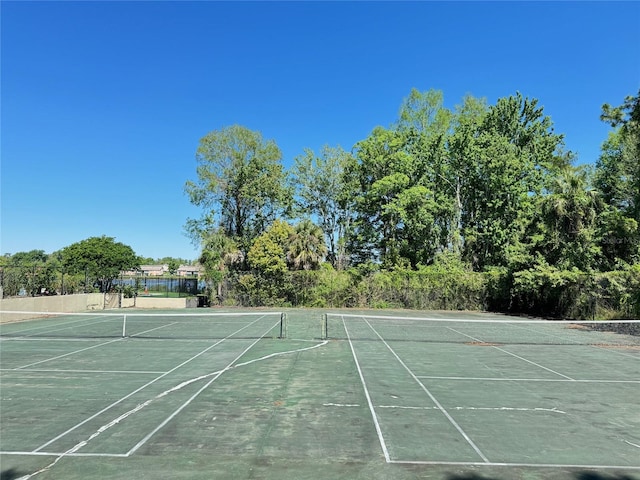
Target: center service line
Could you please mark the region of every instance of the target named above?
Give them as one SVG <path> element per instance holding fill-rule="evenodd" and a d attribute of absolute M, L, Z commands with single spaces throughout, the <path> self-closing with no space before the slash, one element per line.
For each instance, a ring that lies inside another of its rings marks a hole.
<path fill-rule="evenodd" d="M 482 459 L 486 463 L 490 463 L 489 460 L 454 419 L 419 379 L 408 367 L 391 347 L 373 327 L 365 317 L 362 317 L 363 319 L 371 329 L 385 345 L 410 375 L 420 386 L 438 408 L 455 428 L 464 438 L 467 442 Z"/>

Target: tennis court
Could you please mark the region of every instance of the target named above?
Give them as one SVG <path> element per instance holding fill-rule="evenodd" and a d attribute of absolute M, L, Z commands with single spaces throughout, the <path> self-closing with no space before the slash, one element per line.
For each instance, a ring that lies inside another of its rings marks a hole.
<path fill-rule="evenodd" d="M 127 310 L 85 314 L 26 314 L 0 327 L 0 455 L 2 479 L 119 478 L 260 478 L 268 479 L 339 478 L 483 480 L 562 478 L 584 480 L 640 479 L 640 336 L 593 330 L 589 323 L 553 322 L 466 312 L 423 312 L 290 310 L 284 312 L 198 310 L 150 312 Z"/>

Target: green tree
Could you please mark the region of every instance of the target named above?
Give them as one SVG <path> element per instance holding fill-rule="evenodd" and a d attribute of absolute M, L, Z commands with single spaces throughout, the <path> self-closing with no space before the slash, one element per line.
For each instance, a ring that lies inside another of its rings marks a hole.
<path fill-rule="evenodd" d="M 360 250 L 355 254 L 363 260 L 372 255 L 386 266 L 391 266 L 399 262 L 400 220 L 397 209 L 393 205 L 397 198 L 410 184 L 409 174 L 412 167 L 412 159 L 406 151 L 406 135 L 397 131 L 376 127 L 368 137 L 356 145 L 357 162 L 352 163 L 349 173 L 357 180 L 357 190 L 352 193 L 356 196 L 356 217 L 354 223 L 352 250 Z"/>
<path fill-rule="evenodd" d="M 476 165 L 477 151 L 476 141 L 484 117 L 488 111 L 488 107 L 484 99 L 478 99 L 467 94 L 461 104 L 457 105 L 452 121 L 451 133 L 447 140 L 447 160 L 438 175 L 436 181 L 444 191 L 444 196 L 451 199 L 451 214 L 449 233 L 446 245 L 454 254 L 461 255 L 463 246 L 463 215 L 468 206 L 475 204 L 476 187 L 481 181 L 480 172 Z"/>
<path fill-rule="evenodd" d="M 411 131 L 421 133 L 434 137 L 445 135 L 448 131 L 452 117 L 452 113 L 448 109 L 444 108 L 444 96 L 442 91 L 433 89 L 423 92 L 413 88 L 408 96 L 403 101 L 399 113 L 399 118 L 397 124 L 398 129 L 402 131 Z"/>
<path fill-rule="evenodd" d="M 185 190 L 193 204 L 204 209 L 203 217 L 199 220 L 189 219 L 186 226 L 188 233 L 200 243 L 209 232 L 221 227 L 225 235 L 237 241 L 241 249 L 246 252 L 251 244 L 280 213 L 291 206 L 291 193 L 285 181 L 285 175 L 281 161 L 281 151 L 273 140 L 265 141 L 259 132 L 252 131 L 242 126 L 236 125 L 209 133 L 201 139 L 196 155 L 197 165 L 197 181 L 186 181 Z"/>
<path fill-rule="evenodd" d="M 110 290 L 113 284 L 113 280 L 119 276 L 121 271 L 140 267 L 140 259 L 135 254 L 132 248 L 122 243 L 116 241 L 111 237 L 102 236 L 100 237 L 91 237 L 66 247 L 61 252 L 61 262 L 67 273 L 85 273 L 91 283 L 98 286 L 101 292 L 106 292 Z"/>
<path fill-rule="evenodd" d="M 620 107 L 612 107 L 607 104 L 603 105 L 602 120 L 610 124 L 616 129 L 610 136 L 603 146 L 602 153 L 597 165 L 596 183 L 604 195 L 607 202 L 620 209 L 626 214 L 640 223 L 640 90 L 636 96 L 628 96 Z"/>
<path fill-rule="evenodd" d="M 594 182 L 608 208 L 602 216 L 601 221 L 603 254 L 611 269 L 620 262 L 629 263 L 637 262 L 640 258 L 640 92 L 635 96 L 628 96 L 621 106 L 613 107 L 607 104 L 603 105 L 601 119 L 615 128 L 601 147 L 601 153 L 596 165 Z"/>
<path fill-rule="evenodd" d="M 297 188 L 297 205 L 303 214 L 310 215 L 317 218 L 328 243 L 328 259 L 336 269 L 343 269 L 346 263 L 345 235 L 351 220 L 352 203 L 349 199 L 350 194 L 345 183 L 344 173 L 348 164 L 353 161 L 352 156 L 340 147 L 330 147 L 326 144 L 322 149 L 320 154 L 316 155 L 311 149 L 306 149 L 303 155 L 296 157 L 291 173 L 293 181 Z"/>
<path fill-rule="evenodd" d="M 288 264 L 292 266 L 295 270 L 310 270 L 317 269 L 320 265 L 327 253 L 327 248 L 323 238 L 323 233 L 321 228 L 313 223 L 309 220 L 303 220 L 294 227 L 294 231 L 287 241 L 287 251 L 286 255 Z"/>
<path fill-rule="evenodd" d="M 175 257 L 163 257 L 158 259 L 149 261 L 149 263 L 154 264 L 154 263 L 159 264 L 167 264 L 171 269 L 171 265 L 178 265 L 174 268 L 177 270 L 180 265 L 187 265 L 193 263 L 186 259 Z"/>
<path fill-rule="evenodd" d="M 565 270 L 576 268 L 582 271 L 591 271 L 597 266 L 601 252 L 597 232 L 597 219 L 602 209 L 597 190 L 589 188 L 588 170 L 584 167 L 567 167 L 554 178 L 550 193 L 541 199 L 541 212 L 543 221 L 546 226 L 542 251 L 549 264 Z"/>
<path fill-rule="evenodd" d="M 11 256 L 11 263 L 16 264 L 40 264 L 44 263 L 48 260 L 49 256 L 42 250 L 33 250 L 26 252 L 17 252 Z"/>
<path fill-rule="evenodd" d="M 169 280 L 169 292 L 173 292 L 173 276 L 175 276 L 180 266 L 179 260 L 171 258 L 166 262 L 168 269 L 168 273 L 171 278 Z"/>
<path fill-rule="evenodd" d="M 287 262 L 287 253 L 289 240 L 294 233 L 294 229 L 288 223 L 277 219 L 264 233 L 255 239 L 248 253 L 247 260 L 252 270 L 252 274 L 244 275 L 240 281 L 247 293 L 251 299 L 250 304 L 255 305 L 272 305 L 281 304 L 290 296 L 292 287 Z"/>
<path fill-rule="evenodd" d="M 636 220 L 626 215 L 620 210 L 605 204 L 603 210 L 598 219 L 598 237 L 600 241 L 603 262 L 602 270 L 615 270 L 627 264 L 631 265 L 640 261 L 640 231 L 638 223 Z"/>
<path fill-rule="evenodd" d="M 611 124 L 614 127 L 621 126 L 623 135 L 632 138 L 637 147 L 638 146 L 640 131 L 640 89 L 636 95 L 630 95 L 626 97 L 622 105 L 615 107 L 605 103 L 602 108 L 601 120 Z"/>
<path fill-rule="evenodd" d="M 172 259 L 167 262 L 168 270 L 169 274 L 171 275 L 175 275 L 179 269 L 180 265 L 179 261 L 175 259 Z"/>
<path fill-rule="evenodd" d="M 545 115 L 535 99 L 530 100 L 519 93 L 515 96 L 499 99 L 483 116 L 477 132 L 472 136 L 467 152 L 471 159 L 472 178 L 463 197 L 463 212 L 462 221 L 465 239 L 464 257 L 478 270 L 488 266 L 506 266 L 509 262 L 509 251 L 520 245 L 535 212 L 535 198 L 544 191 L 554 173 L 565 167 L 571 156 L 563 153 L 563 137 L 554 133 L 551 119 Z"/>
<path fill-rule="evenodd" d="M 28 295 L 35 296 L 47 291 L 50 294 L 56 292 L 56 282 L 59 276 L 55 255 L 48 255 L 42 250 L 33 250 L 26 252 L 18 252 L 14 254 L 3 257 L 1 274 L 3 285 L 3 295 L 17 295 L 23 288 Z"/>
<path fill-rule="evenodd" d="M 607 140 L 602 144 L 600 155 L 597 161 L 594 181 L 604 200 L 607 204 L 629 215 L 633 214 L 634 181 L 633 168 L 634 170 L 633 159 L 627 148 L 625 140 L 619 128 L 609 133 Z"/>
<path fill-rule="evenodd" d="M 405 131 L 376 127 L 367 138 L 356 145 L 356 161 L 347 169 L 347 173 L 352 179 L 356 215 L 351 234 L 351 249 L 359 264 L 369 260 L 378 261 L 386 268 L 407 264 L 414 267 L 421 263 L 428 263 L 441 243 L 441 226 L 435 221 L 442 209 L 434 194 L 433 170 L 431 166 L 432 155 L 415 147 L 416 132 L 410 129 Z"/>
<path fill-rule="evenodd" d="M 447 177 L 451 174 L 450 156 L 447 150 L 454 114 L 444 106 L 444 96 L 442 91 L 432 89 L 428 91 L 421 92 L 414 88 L 403 102 L 400 108 L 397 129 L 407 135 L 406 148 L 415 167 L 410 176 L 411 187 L 401 199 L 402 209 L 400 213 L 402 223 L 405 227 L 406 237 L 402 242 L 401 257 L 407 259 L 414 268 L 419 263 L 430 263 L 435 252 L 449 248 L 452 242 L 454 223 L 452 219 L 455 206 L 451 180 Z M 426 244 L 426 248 L 418 248 Z"/>
<path fill-rule="evenodd" d="M 278 278 L 288 271 L 287 263 L 287 253 L 290 238 L 295 234 L 293 227 L 286 222 L 277 219 L 263 234 L 256 238 L 249 251 L 247 260 L 251 268 L 255 269 L 268 276 Z"/>
<path fill-rule="evenodd" d="M 222 297 L 222 282 L 226 273 L 230 268 L 237 267 L 243 263 L 244 259 L 244 255 L 239 249 L 235 241 L 224 234 L 221 230 L 211 232 L 203 241 L 201 253 L 199 258 L 199 262 L 204 268 L 204 276 L 206 280 L 215 283 L 218 298 Z"/>

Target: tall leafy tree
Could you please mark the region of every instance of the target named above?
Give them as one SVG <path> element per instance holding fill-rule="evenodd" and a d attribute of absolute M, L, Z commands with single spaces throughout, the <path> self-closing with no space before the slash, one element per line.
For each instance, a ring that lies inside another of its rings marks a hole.
<path fill-rule="evenodd" d="M 340 147 L 332 147 L 325 145 L 317 156 L 311 149 L 306 149 L 303 155 L 296 157 L 291 173 L 293 181 L 297 189 L 297 204 L 302 213 L 317 218 L 320 226 L 327 240 L 328 248 L 328 259 L 334 267 L 341 269 L 346 265 L 345 234 L 350 222 L 353 208 L 350 198 L 350 193 L 346 187 L 344 173 L 346 167 L 352 160 L 351 154 L 345 151 Z"/>
<path fill-rule="evenodd" d="M 636 95 L 627 97 L 622 105 L 615 107 L 607 104 L 603 105 L 601 119 L 611 125 L 614 129 L 602 146 L 600 156 L 596 164 L 594 184 L 601 193 L 603 200 L 609 207 L 601 219 L 603 253 L 610 268 L 614 268 L 618 262 L 631 263 L 640 259 L 640 92 Z"/>
<path fill-rule="evenodd" d="M 410 130 L 430 136 L 440 136 L 446 134 L 449 128 L 452 114 L 449 110 L 444 107 L 444 96 L 442 91 L 433 89 L 423 92 L 413 87 L 408 97 L 403 100 L 400 109 L 397 125 L 400 130 Z"/>
<path fill-rule="evenodd" d="M 291 193 L 286 182 L 286 176 L 281 163 L 281 151 L 273 140 L 264 140 L 259 132 L 252 131 L 242 126 L 236 125 L 211 132 L 201 139 L 196 155 L 197 167 L 197 181 L 186 181 L 185 190 L 193 204 L 203 208 L 204 212 L 202 219 L 187 221 L 187 231 L 197 240 L 205 239 L 208 233 L 220 226 L 224 234 L 237 241 L 241 249 L 246 252 L 252 243 L 281 212 L 290 207 L 291 201 Z"/>
<path fill-rule="evenodd" d="M 463 213 L 476 203 L 477 185 L 481 182 L 480 171 L 476 164 L 477 154 L 476 140 L 479 135 L 481 125 L 488 108 L 484 99 L 480 99 L 467 95 L 461 104 L 457 106 L 452 121 L 452 130 L 447 140 L 447 160 L 442 171 L 438 175 L 437 181 L 448 197 L 452 199 L 451 218 L 447 246 L 455 255 L 461 255 L 463 246 Z"/>
<path fill-rule="evenodd" d="M 450 179 L 452 169 L 447 150 L 453 115 L 444 105 L 442 92 L 437 90 L 421 92 L 413 88 L 401 105 L 397 122 L 389 129 L 378 127 L 367 138 L 356 145 L 357 160 L 349 172 L 354 180 L 357 216 L 352 243 L 357 252 L 373 252 L 385 267 L 407 264 L 413 266 L 430 263 L 438 251 L 449 248 L 452 242 L 455 219 L 455 205 L 456 185 Z M 367 255 L 360 255 L 360 260 L 365 260 Z"/>
<path fill-rule="evenodd" d="M 633 214 L 634 202 L 634 192 L 633 157 L 629 153 L 625 140 L 619 128 L 609 133 L 607 140 L 602 143 L 600 156 L 597 161 L 594 181 L 604 200 L 607 204 L 627 214 Z"/>
<path fill-rule="evenodd" d="M 597 165 L 596 183 L 604 195 L 606 201 L 630 216 L 640 223 L 640 90 L 636 96 L 628 96 L 620 107 L 612 107 L 607 104 L 603 105 L 601 119 L 617 129 L 610 136 L 603 146 L 602 153 Z"/>
<path fill-rule="evenodd" d="M 466 193 L 463 203 L 463 224 L 465 239 L 465 256 L 477 268 L 488 266 L 506 266 L 509 262 L 508 252 L 522 242 L 527 226 L 532 220 L 535 196 L 543 193 L 552 173 L 566 165 L 570 156 L 562 154 L 563 137 L 554 132 L 551 120 L 538 105 L 537 100 L 525 98 L 519 93 L 514 96 L 499 99 L 495 105 L 490 106 L 468 148 L 468 153 L 471 157 L 472 182 Z"/>
<path fill-rule="evenodd" d="M 455 194 L 449 176 L 451 172 L 450 157 L 447 150 L 454 114 L 444 106 L 444 96 L 442 91 L 432 89 L 422 93 L 414 88 L 404 100 L 400 108 L 397 129 L 406 134 L 407 151 L 411 157 L 415 167 L 410 180 L 411 184 L 418 187 L 409 193 L 411 207 L 404 213 L 408 237 L 405 241 L 402 256 L 409 259 L 412 265 L 431 262 L 434 253 L 451 247 L 454 226 Z M 415 248 L 425 241 L 429 244 L 427 248 Z M 415 202 L 421 198 L 424 200 L 421 205 Z M 412 215 L 407 215 L 411 210 L 415 210 Z M 402 203 L 407 204 L 406 197 Z"/>
<path fill-rule="evenodd" d="M 121 271 L 139 268 L 140 260 L 131 247 L 117 241 L 112 237 L 102 236 L 100 237 L 91 237 L 61 249 L 61 262 L 67 272 L 72 273 L 85 273 L 90 282 L 98 286 L 101 292 L 106 292 L 110 290 L 113 284 L 113 280 L 119 276 Z"/>
<path fill-rule="evenodd" d="M 620 126 L 624 136 L 630 137 L 636 148 L 640 146 L 640 89 L 636 95 L 630 95 L 626 97 L 622 105 L 615 107 L 605 103 L 602 108 L 601 120 L 609 123 L 614 127 Z"/>
<path fill-rule="evenodd" d="M 355 181 L 356 188 L 353 193 L 356 198 L 356 217 L 352 234 L 352 248 L 360 260 L 373 259 L 381 261 L 383 266 L 390 267 L 403 263 L 403 259 L 412 263 L 417 263 L 419 258 L 429 256 L 429 250 L 432 245 L 427 237 L 427 232 L 433 224 L 432 219 L 425 218 L 424 214 L 433 208 L 433 199 L 429 188 L 422 183 L 426 177 L 420 173 L 422 166 L 407 149 L 408 133 L 376 127 L 368 138 L 356 144 L 357 160 L 347 172 Z M 402 257 L 410 253 L 411 258 Z"/>

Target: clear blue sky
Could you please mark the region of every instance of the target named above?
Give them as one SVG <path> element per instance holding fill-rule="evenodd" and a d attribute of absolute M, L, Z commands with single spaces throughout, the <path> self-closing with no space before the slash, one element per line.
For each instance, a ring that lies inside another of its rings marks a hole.
<path fill-rule="evenodd" d="M 132 247 L 137 254 L 156 258 L 166 256 L 196 259 L 197 252 L 183 232 L 186 219 L 200 214 L 183 193 L 184 181 L 195 178 L 195 152 L 200 138 L 210 131 L 236 123 L 261 132 L 281 147 L 287 169 L 306 146 L 318 151 L 324 143 L 349 149 L 378 125 L 389 126 L 396 118 L 400 104 L 413 88 L 443 90 L 447 106 L 453 107 L 468 93 L 492 102 L 519 91 L 540 101 L 558 131 L 565 134 L 567 148 L 578 153 L 579 163 L 594 163 L 609 128 L 599 121 L 600 106 L 606 102 L 617 105 L 640 87 L 640 2 L 470 2 L 345 3 L 337 2 L 234 3 L 214 2 L 1 2 L 0 6 L 1 22 L 2 137 L 0 254 L 41 249 L 49 253 L 91 236 L 108 235 Z"/>

